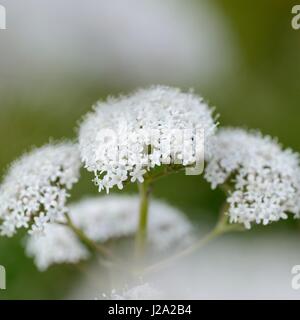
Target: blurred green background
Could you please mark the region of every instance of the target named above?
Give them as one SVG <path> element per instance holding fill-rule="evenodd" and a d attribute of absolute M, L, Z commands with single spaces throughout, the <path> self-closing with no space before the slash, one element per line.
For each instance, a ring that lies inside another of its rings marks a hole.
<path fill-rule="evenodd" d="M 192 87 L 212 105 L 220 116 L 220 125 L 240 126 L 261 129 L 263 133 L 278 137 L 284 145 L 300 151 L 300 86 L 299 82 L 300 70 L 300 31 L 293 30 L 291 26 L 291 8 L 298 1 L 278 0 L 246 0 L 242 1 L 212 0 L 208 1 L 181 1 L 182 6 L 195 6 L 194 15 L 203 15 L 203 5 L 210 5 L 210 19 L 222 19 L 222 24 L 212 25 L 213 32 L 223 34 L 221 29 L 226 28 L 230 34 L 230 41 L 220 42 L 216 50 L 220 59 L 224 58 L 223 64 L 230 66 L 218 76 L 218 69 L 211 80 L 203 79 L 200 70 L 198 75 L 189 79 L 153 73 L 150 77 L 138 77 L 130 76 L 130 81 L 126 81 L 126 72 L 120 68 L 124 80 L 120 80 L 120 74 L 114 70 L 111 75 L 106 69 L 105 76 L 97 71 L 98 65 L 94 64 L 91 72 L 58 65 L 57 69 L 33 64 L 36 58 L 33 48 L 27 60 L 14 60 L 16 51 L 22 57 L 21 39 L 17 38 L 15 43 L 20 44 L 20 48 L 10 42 L 10 29 L 23 27 L 13 23 L 13 15 L 18 5 L 8 12 L 12 22 L 7 31 L 0 31 L 0 51 L 6 53 L 6 58 L 0 57 L 0 130 L 0 170 L 2 176 L 11 162 L 32 146 L 41 146 L 51 138 L 55 139 L 76 137 L 76 126 L 81 117 L 89 110 L 94 102 L 109 95 L 129 92 L 134 88 L 150 84 L 178 85 L 185 89 Z M 38 272 L 32 261 L 25 256 L 21 242 L 24 234 L 11 239 L 0 238 L 0 264 L 5 266 L 7 271 L 7 290 L 0 292 L 0 299 L 59 299 L 65 297 L 80 274 L 72 266 L 54 267 L 43 273 Z M 153 192 L 156 196 L 164 199 L 182 209 L 197 225 L 204 221 L 213 224 L 224 196 L 219 192 L 211 192 L 209 185 L 200 177 L 178 175 L 159 182 Z M 96 189 L 91 182 L 91 176 L 83 171 L 81 181 L 72 191 L 74 200 L 79 199 L 82 194 L 96 194 Z M 248 235 L 240 235 L 240 237 L 251 237 L 257 232 L 271 232 L 279 228 L 293 232 L 298 232 L 296 222 L 291 219 L 262 229 L 256 226 Z M 88 43 L 85 43 L 86 59 L 89 59 Z M 197 30 L 191 40 L 198 43 Z M 127 187 L 126 191 L 131 192 L 135 191 L 135 187 Z M 45 45 L 34 40 L 36 46 Z M 72 8 L 66 8 L 72 17 Z M 76 34 L 73 34 L 73 42 L 77 41 Z M 31 65 L 26 68 L 26 61 L 30 61 Z M 0 1 L 9 8 L 11 4 Z M 85 1 L 85 6 L 89 6 L 89 1 Z M 107 37 L 113 37 L 108 31 Z M 218 61 L 211 61 L 212 66 Z M 44 24 L 41 18 L 38 23 Z M 98 40 L 92 37 L 91 42 Z M 51 4 L 55 9 L 55 1 Z M 225 54 L 229 46 L 229 54 Z"/>

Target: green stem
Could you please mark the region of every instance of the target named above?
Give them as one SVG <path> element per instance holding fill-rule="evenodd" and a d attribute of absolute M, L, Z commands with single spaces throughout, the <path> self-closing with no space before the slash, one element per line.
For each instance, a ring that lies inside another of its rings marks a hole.
<path fill-rule="evenodd" d="M 180 171 L 185 168 L 181 166 L 166 166 L 162 171 L 157 173 L 157 174 L 145 176 L 145 180 L 143 183 L 139 184 L 140 200 L 139 220 L 137 233 L 136 234 L 135 245 L 135 249 L 136 259 L 139 260 L 143 258 L 145 250 L 147 237 L 148 212 L 149 206 L 149 197 L 152 183 L 160 179 L 161 178 Z"/>
<path fill-rule="evenodd" d="M 73 223 L 69 215 L 67 213 L 65 216 L 67 221 L 66 225 L 70 227 L 71 229 L 78 237 L 91 251 L 95 251 L 101 254 L 101 255 L 114 261 L 118 261 L 118 259 L 105 247 L 97 243 L 96 243 L 91 239 L 80 229 Z"/>
<path fill-rule="evenodd" d="M 135 242 L 136 258 L 139 259 L 143 257 L 146 245 L 147 237 L 148 212 L 149 207 L 149 203 L 150 187 L 149 182 L 145 180 L 142 184 L 139 184 L 140 198 L 139 222 Z"/>

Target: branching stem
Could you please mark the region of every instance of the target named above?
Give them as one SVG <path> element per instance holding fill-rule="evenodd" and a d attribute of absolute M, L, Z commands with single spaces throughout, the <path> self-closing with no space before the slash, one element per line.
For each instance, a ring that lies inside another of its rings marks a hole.
<path fill-rule="evenodd" d="M 107 248 L 95 242 L 91 239 L 80 229 L 73 223 L 69 215 L 67 213 L 65 216 L 67 221 L 66 224 L 77 236 L 90 250 L 99 253 L 106 258 L 107 258 L 111 261 L 119 262 L 119 259 L 114 256 Z"/>

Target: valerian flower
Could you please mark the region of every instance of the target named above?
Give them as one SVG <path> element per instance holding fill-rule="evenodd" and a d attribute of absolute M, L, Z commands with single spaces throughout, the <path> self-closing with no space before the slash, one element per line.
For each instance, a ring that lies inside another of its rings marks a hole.
<path fill-rule="evenodd" d="M 210 138 L 214 134 L 216 125 L 212 116 L 212 111 L 201 98 L 191 93 L 183 93 L 179 89 L 159 86 L 140 90 L 126 97 L 110 98 L 105 102 L 100 102 L 94 107 L 94 111 L 86 116 L 79 129 L 79 144 L 82 161 L 88 170 L 95 173 L 95 182 L 98 186 L 100 191 L 105 188 L 107 192 L 116 185 L 121 190 L 125 181 L 137 182 L 143 182 L 145 174 L 155 167 L 165 165 L 195 166 L 202 160 L 205 146 L 209 145 Z"/>
<path fill-rule="evenodd" d="M 0 229 L 1 235 L 11 236 L 16 233 L 17 229 L 24 227 L 28 229 L 30 233 L 42 232 L 46 224 L 61 218 L 67 210 L 66 203 L 68 196 L 68 191 L 78 180 L 81 163 L 77 146 L 69 141 L 64 143 L 50 144 L 34 150 L 29 153 L 22 156 L 19 160 L 15 161 L 9 170 L 0 188 Z"/>
<path fill-rule="evenodd" d="M 92 240 L 99 243 L 104 243 L 109 240 L 132 236 L 136 233 L 138 222 L 139 200 L 138 196 L 127 196 L 111 195 L 108 197 L 103 197 L 89 198 L 70 205 L 69 208 L 69 216 L 76 227 L 80 229 Z M 68 226 L 52 222 L 51 227 L 47 226 L 43 234 L 30 236 L 26 243 L 27 251 L 29 255 L 34 257 L 37 265 L 40 269 L 44 269 L 54 263 L 75 262 L 88 257 L 83 251 L 81 245 L 74 240 L 74 235 L 70 230 Z M 193 228 L 191 224 L 180 211 L 168 205 L 161 201 L 153 200 L 150 206 L 149 229 L 149 244 L 156 250 L 161 252 L 172 247 L 184 246 L 190 243 L 193 239 Z M 62 218 L 61 223 L 66 222 Z M 64 258 L 64 251 L 66 255 Z"/>
<path fill-rule="evenodd" d="M 274 139 L 268 136 L 264 136 L 258 132 L 248 132 L 244 130 L 227 128 L 228 129 L 221 129 L 214 139 L 211 155 L 208 159 L 205 176 L 214 189 L 220 185 L 225 185 L 229 194 L 227 201 L 229 205 L 228 212 L 231 222 L 239 223 L 243 223 L 246 228 L 250 228 L 252 223 L 262 223 L 265 225 L 280 219 L 286 219 L 289 212 L 298 217 L 300 212 L 300 178 L 299 155 L 288 149 L 284 150 L 280 144 Z"/>

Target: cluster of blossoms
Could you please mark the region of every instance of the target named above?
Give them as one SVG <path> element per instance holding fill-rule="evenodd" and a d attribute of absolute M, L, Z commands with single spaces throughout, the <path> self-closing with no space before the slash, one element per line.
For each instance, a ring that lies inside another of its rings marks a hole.
<path fill-rule="evenodd" d="M 184 166 L 190 166 L 198 164 L 203 160 L 204 147 L 209 146 L 210 137 L 214 134 L 216 125 L 212 116 L 212 110 L 205 104 L 201 98 L 191 93 L 184 93 L 177 89 L 159 86 L 144 90 L 140 90 L 130 96 L 117 99 L 112 98 L 104 102 L 99 102 L 94 108 L 94 112 L 88 115 L 81 124 L 79 132 L 79 145 L 82 161 L 88 170 L 95 173 L 95 182 L 98 186 L 100 192 L 103 188 L 108 191 L 116 185 L 121 190 L 126 180 L 143 182 L 144 176 L 150 169 L 163 164 L 180 164 Z"/>
<path fill-rule="evenodd" d="M 81 229 L 90 239 L 99 243 L 104 243 L 109 240 L 132 236 L 137 231 L 138 219 L 139 198 L 136 196 L 122 196 L 112 195 L 108 197 L 89 198 L 74 204 L 71 204 L 69 208 L 69 215 L 76 227 Z M 60 263 L 75 263 L 81 260 L 88 258 L 88 253 L 76 238 L 74 233 L 66 226 L 55 223 L 47 225 L 44 234 L 34 235 L 30 236 L 26 243 L 26 250 L 28 255 L 34 257 L 37 267 L 41 270 L 47 269 L 50 265 Z M 180 211 L 160 201 L 155 200 L 150 204 L 149 217 L 149 244 L 159 251 L 165 250 L 175 246 L 183 246 L 188 244 L 193 238 L 193 227 Z"/>
<path fill-rule="evenodd" d="M 145 235 L 146 218 L 148 209 L 148 186 L 153 178 L 151 170 L 164 165 L 164 170 L 158 170 L 162 175 L 168 170 L 201 168 L 204 160 L 204 150 L 207 163 L 205 177 L 214 190 L 218 185 L 225 187 L 228 193 L 228 213 L 230 222 L 243 224 L 248 229 L 254 223 L 266 224 L 286 218 L 289 212 L 300 218 L 300 175 L 299 154 L 286 150 L 275 140 L 256 132 L 250 132 L 240 129 L 221 129 L 217 132 L 211 109 L 197 96 L 192 93 L 183 93 L 178 89 L 159 86 L 136 92 L 127 97 L 111 98 L 96 105 L 93 112 L 86 116 L 79 128 L 79 145 L 68 142 L 46 145 L 27 154 L 13 164 L 0 187 L 0 235 L 13 236 L 22 227 L 30 229 L 26 244 L 26 253 L 32 257 L 40 270 L 46 270 L 51 264 L 64 263 L 76 263 L 89 257 L 90 253 L 80 241 L 80 233 L 91 242 L 103 244 L 109 240 L 132 236 L 139 228 L 138 241 L 140 234 Z M 189 244 L 194 238 L 193 228 L 181 212 L 160 201 L 154 200 L 149 205 L 148 241 L 157 252 Z M 90 198 L 67 206 L 68 192 L 78 180 L 81 165 L 94 174 L 99 191 L 104 189 L 108 192 L 116 185 L 120 190 L 126 182 L 143 182 L 148 179 L 141 189 L 142 201 L 136 196 L 122 196 L 112 195 L 108 197 Z M 120 295 L 113 292 L 112 299 L 136 299 L 158 297 L 157 293 L 146 283 L 125 291 Z"/>
<path fill-rule="evenodd" d="M 66 143 L 50 144 L 35 150 L 25 155 L 14 163 L 8 172 L 0 188 L 0 221 L 2 221 L 0 228 L 1 235 L 12 236 L 20 228 L 30 228 L 30 233 L 42 232 L 46 224 L 61 218 L 67 210 L 66 205 L 66 201 L 68 197 L 68 190 L 78 181 L 81 164 L 77 145 L 70 142 L 64 142 Z"/>
<path fill-rule="evenodd" d="M 246 228 L 250 228 L 252 223 L 261 223 L 265 224 L 287 218 L 286 213 L 290 212 L 299 217 L 300 211 L 300 178 L 299 155 L 288 149 L 284 151 L 279 143 L 268 136 L 263 136 L 258 132 L 250 132 L 240 129 L 229 129 L 220 129 L 214 140 L 211 156 L 209 157 L 205 175 L 206 179 L 210 182 L 213 188 L 219 185 L 226 184 L 229 189 L 229 196 L 227 200 L 230 205 L 228 212 L 231 222 L 239 223 L 243 223 Z"/>

